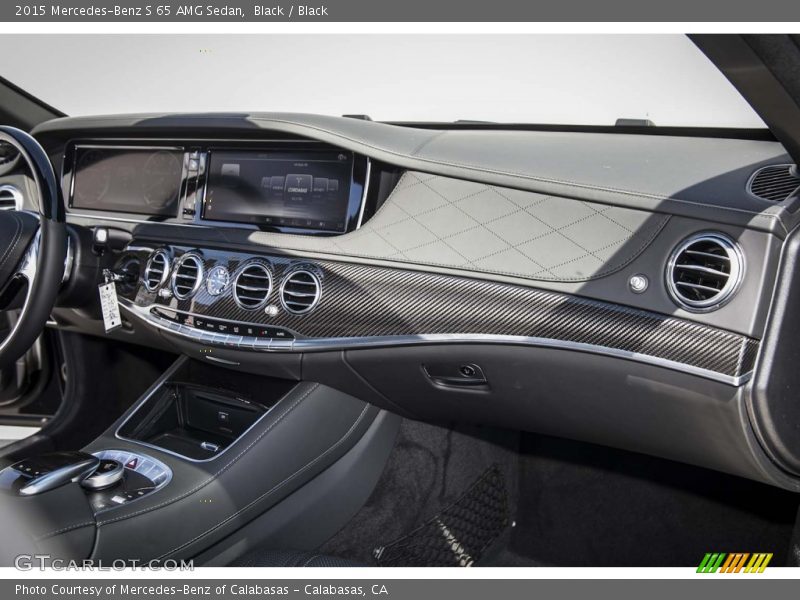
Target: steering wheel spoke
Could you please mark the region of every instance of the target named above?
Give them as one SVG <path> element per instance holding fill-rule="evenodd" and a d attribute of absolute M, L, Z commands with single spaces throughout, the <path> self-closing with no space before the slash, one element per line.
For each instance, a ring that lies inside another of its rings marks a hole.
<path fill-rule="evenodd" d="M 16 277 L 22 277 L 27 280 L 29 285 L 35 280 L 39 255 L 41 235 L 38 229 L 33 238 L 29 243 L 14 275 Z"/>

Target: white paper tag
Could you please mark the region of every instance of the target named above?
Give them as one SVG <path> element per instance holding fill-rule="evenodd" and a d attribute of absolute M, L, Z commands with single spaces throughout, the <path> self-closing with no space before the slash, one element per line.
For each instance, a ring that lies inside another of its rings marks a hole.
<path fill-rule="evenodd" d="M 102 314 L 106 333 L 114 330 L 122 325 L 115 285 L 113 282 L 99 285 L 99 292 Z"/>

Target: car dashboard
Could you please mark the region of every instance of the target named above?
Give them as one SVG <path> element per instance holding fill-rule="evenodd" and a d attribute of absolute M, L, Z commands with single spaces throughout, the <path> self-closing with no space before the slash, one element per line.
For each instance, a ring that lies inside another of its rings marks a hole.
<path fill-rule="evenodd" d="M 791 192 L 800 184 L 781 145 L 768 139 L 615 133 L 420 128 L 312 115 L 137 115 L 56 119 L 34 131 L 60 174 L 68 221 L 85 248 L 74 255 L 77 267 L 93 265 L 93 275 L 67 284 L 64 300 L 53 312 L 51 327 L 168 348 L 217 366 L 289 379 L 320 382 L 407 417 L 435 421 L 462 420 L 593 442 L 696 464 L 795 490 L 800 489 L 800 410 L 791 394 L 799 383 L 790 359 L 798 353 L 791 329 L 798 199 Z M 121 329 L 105 333 L 94 296 L 104 268 L 115 280 L 124 323 Z M 32 211 L 37 201 L 24 174 L 10 172 L 0 178 Z"/>

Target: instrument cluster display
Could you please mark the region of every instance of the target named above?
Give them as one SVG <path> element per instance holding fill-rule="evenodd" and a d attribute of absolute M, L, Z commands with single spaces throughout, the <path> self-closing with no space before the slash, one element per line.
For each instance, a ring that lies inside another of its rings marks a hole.
<path fill-rule="evenodd" d="M 167 147 L 125 147 L 77 146 L 75 150 L 74 165 L 70 205 L 75 208 L 155 215 L 176 216 L 181 189 L 183 172 L 183 149 Z"/>

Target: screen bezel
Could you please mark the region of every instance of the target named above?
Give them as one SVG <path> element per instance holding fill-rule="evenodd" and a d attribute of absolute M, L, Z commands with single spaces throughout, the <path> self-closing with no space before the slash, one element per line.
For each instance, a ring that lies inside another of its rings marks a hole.
<path fill-rule="evenodd" d="M 122 145 L 113 143 L 73 142 L 68 153 L 70 160 L 68 165 L 65 160 L 64 171 L 69 174 L 68 208 L 83 211 L 129 214 L 159 218 L 173 218 L 177 216 L 181 205 L 187 175 L 185 161 L 185 147 L 180 145 L 156 145 L 149 143 L 139 145 L 134 143 Z M 107 151 L 127 152 L 132 151 L 165 151 L 179 153 L 181 162 L 181 175 L 177 185 L 176 198 L 169 211 L 165 210 L 161 211 L 124 209 L 99 205 L 95 206 L 75 206 L 74 201 L 75 186 L 78 173 L 77 167 L 79 151 L 89 149 L 101 149 Z"/>
<path fill-rule="evenodd" d="M 318 140 L 289 138 L 283 139 L 257 137 L 250 139 L 246 136 L 235 139 L 221 136 L 197 137 L 183 137 L 170 135 L 133 137 L 121 137 L 117 135 L 91 137 L 77 137 L 66 140 L 61 160 L 61 174 L 60 181 L 68 214 L 76 218 L 105 219 L 127 223 L 156 224 L 203 228 L 208 227 L 323 237 L 343 235 L 335 232 L 306 229 L 296 227 L 209 220 L 202 218 L 206 177 L 205 170 L 191 173 L 184 168 L 180 202 L 175 215 L 160 215 L 76 208 L 71 206 L 74 169 L 75 146 L 100 146 L 104 148 L 181 148 L 186 157 L 197 154 L 203 159 L 212 150 L 252 151 L 265 152 L 271 150 L 278 152 L 316 150 L 340 150 L 353 153 L 354 157 L 348 209 L 346 233 L 357 230 L 367 211 L 370 182 L 372 175 L 372 160 L 367 156 Z M 188 197 L 196 197 L 195 209 L 189 215 L 185 210 L 185 203 Z M 54 164 L 58 164 L 58 159 L 54 157 Z"/>
<path fill-rule="evenodd" d="M 204 223 L 213 223 L 222 225 L 251 226 L 263 231 L 286 232 L 313 235 L 341 235 L 357 228 L 359 219 L 363 209 L 364 195 L 364 185 L 358 181 L 357 174 L 358 157 L 354 152 L 333 147 L 315 146 L 310 144 L 307 148 L 286 146 L 259 147 L 247 146 L 214 146 L 207 148 L 207 163 L 200 214 L 200 220 Z M 223 152 L 262 154 L 273 152 L 277 154 L 294 155 L 301 159 L 304 154 L 332 152 L 342 152 L 348 155 L 350 163 L 347 204 L 343 229 L 321 229 L 287 225 L 277 225 L 255 222 L 213 219 L 206 218 L 206 213 L 208 198 L 211 164 L 214 154 Z M 367 172 L 361 181 L 366 181 Z"/>

